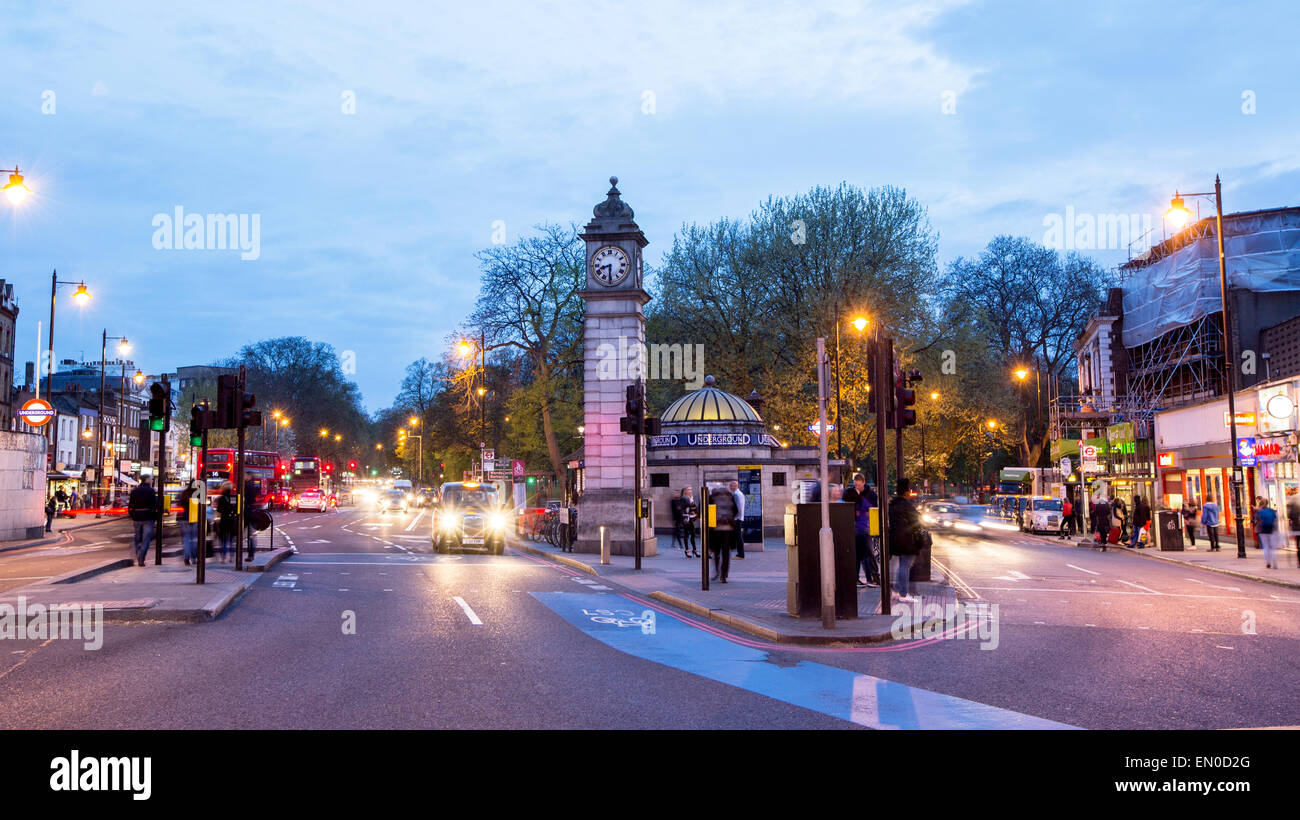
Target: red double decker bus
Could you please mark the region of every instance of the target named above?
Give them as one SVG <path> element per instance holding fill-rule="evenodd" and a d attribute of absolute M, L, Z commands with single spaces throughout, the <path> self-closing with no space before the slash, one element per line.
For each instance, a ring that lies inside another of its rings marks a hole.
<path fill-rule="evenodd" d="M 258 502 L 274 507 L 287 506 L 288 499 L 283 486 L 287 465 L 282 463 L 277 453 L 245 450 L 244 455 L 244 481 L 253 481 L 257 490 Z M 237 449 L 229 448 L 212 448 L 207 451 L 207 460 L 199 465 L 200 473 L 208 487 L 209 495 L 213 495 L 226 480 L 235 483 Z"/>

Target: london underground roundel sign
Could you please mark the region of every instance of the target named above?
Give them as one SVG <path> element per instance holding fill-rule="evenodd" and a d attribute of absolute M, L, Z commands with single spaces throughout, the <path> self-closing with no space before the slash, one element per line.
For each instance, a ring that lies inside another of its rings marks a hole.
<path fill-rule="evenodd" d="M 35 427 L 43 426 L 53 418 L 55 412 L 50 403 L 42 399 L 31 399 L 24 403 L 19 411 L 20 418 L 29 425 Z"/>

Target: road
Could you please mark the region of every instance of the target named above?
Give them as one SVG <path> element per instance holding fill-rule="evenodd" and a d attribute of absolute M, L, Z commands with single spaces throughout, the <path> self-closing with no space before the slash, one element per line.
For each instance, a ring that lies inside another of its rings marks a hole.
<path fill-rule="evenodd" d="M 0 728 L 857 728 L 863 726 L 1072 726 L 1084 728 L 1217 728 L 1300 724 L 1290 682 L 1300 656 L 1300 592 L 1110 552 L 1103 554 L 1013 533 L 994 539 L 936 538 L 936 557 L 957 572 L 977 601 L 998 607 L 997 648 L 983 650 L 978 639 L 932 640 L 845 649 L 776 647 L 670 611 L 629 591 L 511 548 L 504 556 L 431 554 L 428 516 L 418 511 L 388 516 L 348 508 L 336 513 L 279 513 L 280 532 L 299 552 L 273 569 L 215 623 L 107 626 L 102 649 L 89 652 L 73 641 L 7 642 L 0 660 Z M 1250 611 L 1257 635 L 1242 634 Z"/>

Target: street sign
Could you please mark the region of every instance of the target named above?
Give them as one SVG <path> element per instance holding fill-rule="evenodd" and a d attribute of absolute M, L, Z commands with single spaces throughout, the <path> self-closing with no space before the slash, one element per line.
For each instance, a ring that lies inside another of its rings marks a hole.
<path fill-rule="evenodd" d="M 1070 458 L 1067 456 L 1061 458 L 1059 464 L 1060 471 L 1065 474 L 1068 474 L 1072 472 L 1072 466 Z"/>
<path fill-rule="evenodd" d="M 1237 412 L 1235 415 L 1235 423 L 1239 426 L 1255 426 L 1257 423 L 1257 414 L 1253 412 Z M 1228 412 L 1224 411 L 1223 415 L 1225 428 L 1231 427 L 1231 419 Z"/>
<path fill-rule="evenodd" d="M 482 463 L 482 468 L 484 472 L 493 472 L 495 469 L 495 460 L 485 458 Z"/>
<path fill-rule="evenodd" d="M 1080 447 L 1080 457 L 1086 461 L 1095 461 L 1098 456 L 1098 451 L 1096 446 L 1090 445 L 1084 445 Z"/>
<path fill-rule="evenodd" d="M 815 422 L 807 426 L 808 430 L 817 434 L 820 435 L 821 431 L 821 426 L 820 422 Z M 835 430 L 835 425 L 828 423 L 826 427 L 827 432 L 831 432 Z"/>
<path fill-rule="evenodd" d="M 512 459 L 511 463 L 512 467 L 512 472 L 513 478 L 518 479 L 524 478 L 526 474 L 525 461 L 520 459 Z"/>
<path fill-rule="evenodd" d="M 1257 459 L 1255 453 L 1255 437 L 1238 437 L 1238 451 L 1239 461 L 1242 466 L 1253 467 L 1257 465 Z"/>
<path fill-rule="evenodd" d="M 20 418 L 29 425 L 35 427 L 41 427 L 50 421 L 54 417 L 55 412 L 50 403 L 42 399 L 33 398 L 24 403 L 19 411 Z"/>
<path fill-rule="evenodd" d="M 482 449 L 482 460 L 486 462 L 495 461 L 495 449 Z"/>

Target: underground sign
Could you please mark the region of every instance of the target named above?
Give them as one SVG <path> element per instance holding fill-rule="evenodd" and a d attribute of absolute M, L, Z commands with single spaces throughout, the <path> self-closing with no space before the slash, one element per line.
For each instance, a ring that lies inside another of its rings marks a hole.
<path fill-rule="evenodd" d="M 56 413 L 48 402 L 42 399 L 31 399 L 23 404 L 19 412 L 20 419 L 32 427 L 39 427 L 50 421 Z"/>

